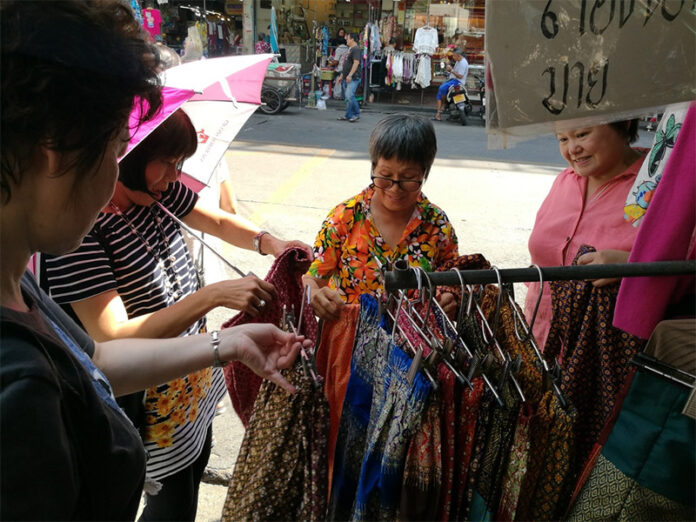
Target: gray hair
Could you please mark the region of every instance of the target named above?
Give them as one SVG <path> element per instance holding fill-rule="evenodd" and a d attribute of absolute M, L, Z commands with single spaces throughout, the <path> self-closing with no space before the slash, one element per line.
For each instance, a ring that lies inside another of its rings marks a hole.
<path fill-rule="evenodd" d="M 369 153 L 373 169 L 380 158 L 388 160 L 392 158 L 405 162 L 411 162 L 420 165 L 426 178 L 434 161 L 437 150 L 437 142 L 434 128 L 431 122 L 415 115 L 401 113 L 390 115 L 380 120 L 370 135 L 369 144 Z"/>

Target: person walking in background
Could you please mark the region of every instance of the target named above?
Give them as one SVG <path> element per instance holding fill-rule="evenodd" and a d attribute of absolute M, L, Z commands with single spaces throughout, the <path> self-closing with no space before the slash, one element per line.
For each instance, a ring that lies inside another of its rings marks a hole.
<path fill-rule="evenodd" d="M 460 84 L 465 87 L 468 70 L 468 61 L 463 57 L 463 52 L 459 47 L 452 49 L 452 57 L 455 62 L 454 66 L 447 65 L 446 70 L 449 74 L 447 81 L 441 85 L 436 96 L 437 110 L 436 115 L 432 118 L 437 121 L 441 121 L 441 113 L 446 103 L 445 99 L 450 88 L 455 85 Z"/>
<path fill-rule="evenodd" d="M 360 118 L 360 110 L 355 95 L 361 79 L 361 55 L 360 48 L 357 42 L 358 37 L 358 33 L 348 33 L 346 36 L 346 41 L 349 48 L 349 52 L 344 61 L 342 70 L 338 80 L 342 85 L 346 107 L 346 111 L 344 116 L 337 118 L 346 121 L 355 122 Z"/>

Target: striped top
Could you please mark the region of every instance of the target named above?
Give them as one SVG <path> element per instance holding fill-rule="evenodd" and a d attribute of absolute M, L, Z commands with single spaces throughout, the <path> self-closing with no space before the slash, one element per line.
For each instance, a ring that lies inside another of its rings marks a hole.
<path fill-rule="evenodd" d="M 185 244 L 179 225 L 155 205 L 147 207 L 134 205 L 121 215 L 102 213 L 80 247 L 72 253 L 57 257 L 45 256 L 45 278 L 49 295 L 62 305 L 90 298 L 110 290 L 117 290 L 130 319 L 174 305 L 173 290 L 181 290 L 182 298 L 199 290 L 193 261 Z M 208 368 L 166 384 L 148 389 L 145 395 L 146 424 L 145 447 L 149 454 L 147 475 L 154 479 L 165 478 L 188 466 L 199 456 L 218 401 L 224 396 L 225 386 L 222 371 Z M 198 195 L 177 181 L 163 195 L 161 203 L 177 217 L 186 216 L 196 204 Z M 191 335 L 205 330 L 205 316 L 188 328 L 182 335 Z"/>

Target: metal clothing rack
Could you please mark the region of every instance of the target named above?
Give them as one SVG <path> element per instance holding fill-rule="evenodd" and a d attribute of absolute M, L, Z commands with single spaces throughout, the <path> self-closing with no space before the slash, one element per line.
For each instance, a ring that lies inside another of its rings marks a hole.
<path fill-rule="evenodd" d="M 455 271 L 435 272 L 428 272 L 427 276 L 432 286 L 459 286 L 462 280 L 467 284 L 538 282 L 540 270 L 544 281 L 563 280 L 578 280 L 623 277 L 696 275 L 696 260 L 685 260 L 681 261 L 666 261 L 616 264 L 572 266 L 541 267 L 539 271 L 536 267 L 489 270 L 458 270 L 459 277 Z M 385 272 L 385 290 L 389 293 L 404 289 L 415 289 L 419 287 L 418 275 L 409 268 L 398 267 L 394 270 Z"/>

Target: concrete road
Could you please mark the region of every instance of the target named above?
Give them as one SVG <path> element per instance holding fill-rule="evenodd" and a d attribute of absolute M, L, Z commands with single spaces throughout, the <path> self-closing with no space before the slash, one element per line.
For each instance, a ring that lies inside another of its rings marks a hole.
<path fill-rule="evenodd" d="M 370 165 L 366 148 L 369 132 L 389 108 L 378 111 L 371 109 L 363 111 L 360 121 L 354 124 L 337 121 L 341 106 L 333 105 L 326 111 L 290 109 L 277 116 L 253 115 L 227 153 L 226 158 L 237 194 L 240 212 L 266 230 L 284 239 L 299 239 L 311 244 L 325 217 L 333 206 L 358 192 L 369 183 Z M 446 211 L 459 237 L 460 253 L 483 253 L 491 263 L 503 268 L 522 267 L 529 265 L 526 243 L 532 227 L 537 209 L 548 192 L 554 177 L 565 166 L 553 136 L 541 137 L 508 150 L 487 151 L 484 129 L 479 125 L 462 126 L 444 122 L 436 124 L 440 152 L 423 190 L 431 200 Z M 227 412 L 217 417 L 213 424 L 216 441 L 200 496 L 197 521 L 219 520 L 227 489 L 226 484 L 232 472 L 244 431 L 226 398 Z M 252 271 L 263 278 L 273 259 L 228 246 L 223 250 L 226 257 L 245 272 Z M 210 327 L 215 327 L 235 313 L 228 310 L 217 310 L 209 315 Z M 517 285 L 518 302 L 525 293 L 524 285 Z M 649 145 L 652 135 L 643 138 L 641 144 Z"/>

